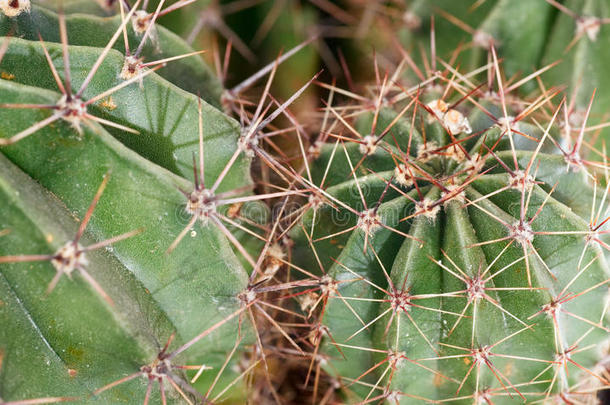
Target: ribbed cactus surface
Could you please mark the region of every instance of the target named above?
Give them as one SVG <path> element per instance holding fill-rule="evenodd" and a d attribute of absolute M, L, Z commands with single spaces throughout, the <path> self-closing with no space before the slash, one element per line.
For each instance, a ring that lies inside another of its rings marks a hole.
<path fill-rule="evenodd" d="M 89 404 L 344 403 L 436 404 L 597 403 L 609 385 L 610 177 L 607 148 L 607 43 L 610 7 L 607 0 L 419 0 L 401 1 L 137 0 L 0 0 L 0 404 L 15 405 L 66 402 Z"/>
<path fill-rule="evenodd" d="M 340 119 L 354 140 L 328 138 L 311 166 L 315 184 L 320 185 L 317 204 L 305 216 L 305 226 L 294 234 L 303 266 L 320 264 L 327 275 L 327 287 L 323 295 L 326 303 L 319 327 L 325 337 L 323 366 L 344 386 L 348 403 L 384 399 L 397 402 L 446 401 L 509 403 L 520 400 L 533 401 L 556 397 L 578 402 L 580 388 L 591 380 L 603 384 L 605 378 L 582 371 L 594 366 L 599 356 L 600 344 L 608 335 L 606 314 L 608 268 L 600 244 L 595 222 L 606 208 L 599 196 L 603 194 L 594 169 L 580 161 L 577 153 L 562 155 L 557 138 L 561 135 L 558 112 L 548 114 L 522 106 L 503 109 L 502 95 L 493 88 L 472 96 L 473 102 L 433 81 L 406 100 L 398 103 L 390 90 L 371 101 L 373 112 L 362 112 L 353 123 Z"/>
<path fill-rule="evenodd" d="M 238 331 L 238 313 L 243 306 L 239 296 L 248 285 L 248 274 L 221 226 L 188 209 L 191 193 L 202 176 L 216 194 L 242 195 L 250 191 L 249 159 L 237 151 L 239 125 L 212 105 L 220 105 L 220 87 L 201 60 L 184 58 L 155 73 L 165 59 L 193 52 L 182 40 L 158 26 L 153 39 L 136 30 L 129 19 L 60 14 L 34 5 L 16 17 L 2 19 L 2 52 L 0 90 L 0 204 L 1 322 L 0 343 L 2 371 L 1 396 L 4 401 L 52 397 L 90 403 L 182 402 L 182 397 L 192 401 L 216 397 L 239 373 L 233 366 L 248 339 L 248 324 Z M 209 216 L 217 218 L 231 208 L 227 196 L 205 204 L 213 208 Z M 243 380 L 222 397 L 244 398 Z M 135 72 L 129 73 L 129 55 L 136 57 Z M 243 232 L 229 224 L 235 238 L 243 239 Z M 130 47 L 126 52 L 122 26 Z M 196 380 L 189 381 L 197 371 L 202 371 Z M 193 180 L 194 155 L 196 176 Z"/>

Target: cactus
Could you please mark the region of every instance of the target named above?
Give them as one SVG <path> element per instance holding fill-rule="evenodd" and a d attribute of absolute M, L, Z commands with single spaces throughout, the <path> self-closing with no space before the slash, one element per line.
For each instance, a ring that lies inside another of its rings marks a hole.
<path fill-rule="evenodd" d="M 204 100 L 213 105 L 218 106 L 222 89 L 220 83 L 201 59 L 189 57 L 174 61 L 158 72 L 161 76 L 181 88 L 195 94 L 200 93 Z M 174 34 L 161 26 L 155 26 L 155 38 L 146 40 L 139 50 L 143 33 L 130 29 L 126 29 L 127 39 L 120 38 L 114 43 L 113 48 L 126 55 L 126 47 L 130 50 L 134 59 L 140 59 L 142 64 L 149 63 L 168 58 L 189 54 L 193 50 Z M 58 15 L 54 12 L 37 5 L 32 5 L 29 13 L 23 13 L 12 20 L 6 21 L 0 26 L 0 34 L 13 36 L 37 42 L 39 33 L 45 41 L 59 43 L 60 39 L 58 27 Z M 122 22 L 120 13 L 111 18 L 104 18 L 86 14 L 69 14 L 65 16 L 67 29 L 70 34 L 70 45 L 104 48 Z M 128 22 L 128 26 L 134 25 Z"/>
<path fill-rule="evenodd" d="M 552 42 L 546 50 L 541 63 L 545 64 L 557 60 L 564 60 L 555 69 L 551 69 L 545 76 L 545 81 L 553 85 L 567 85 L 572 100 L 569 112 L 569 116 L 573 126 L 578 126 L 587 110 L 588 100 L 591 93 L 596 91 L 596 99 L 590 115 L 594 117 L 593 124 L 603 124 L 610 101 L 608 94 L 609 86 L 604 72 L 605 64 L 609 57 L 607 48 L 602 45 L 610 36 L 610 29 L 608 25 L 610 15 L 606 4 L 602 1 L 595 1 L 577 2 L 569 1 L 562 5 L 556 2 L 551 2 L 559 11 L 549 35 L 558 40 Z M 608 131 L 602 126 L 602 136 L 596 135 L 599 139 L 595 146 L 601 147 L 603 139 L 609 139 Z"/>
<path fill-rule="evenodd" d="M 105 403 L 161 402 L 240 400 L 246 391 L 240 370 L 234 367 L 253 338 L 245 313 L 253 304 L 242 299 L 250 281 L 243 259 L 259 253 L 260 244 L 252 241 L 250 226 L 264 224 L 266 214 L 258 196 L 247 196 L 253 185 L 249 173 L 250 158 L 238 149 L 239 124 L 199 98 L 154 73 L 166 63 L 138 66 L 138 71 L 129 77 L 123 77 L 125 56 L 113 49 L 125 28 L 132 52 L 146 34 L 138 36 L 128 24 L 135 8 L 111 20 L 111 34 L 97 17 L 59 15 L 35 5 L 16 16 L 2 17 L 2 32 L 25 37 L 2 37 L 1 85 L 0 164 L 0 262 L 2 273 L 0 352 L 2 379 L 0 401 L 101 401 Z M 199 86 L 188 88 L 219 105 L 219 94 L 202 79 L 207 74 L 201 62 L 189 66 L 202 74 L 187 77 Z M 156 46 L 175 52 L 189 47 L 159 27 Z M 29 38 L 42 27 L 41 40 Z M 166 76 L 180 75 L 181 66 L 173 66 L 178 69 Z M 196 159 L 194 185 L 182 176 L 192 179 Z M 177 56 L 167 52 L 161 59 Z"/>
<path fill-rule="evenodd" d="M 603 252 L 608 191 L 606 165 L 585 160 L 584 123 L 577 137 L 567 139 L 560 123 L 563 104 L 552 90 L 526 100 L 509 96 L 496 54 L 492 48 L 489 72 L 495 86 L 486 88 L 465 72 L 445 70 L 410 88 L 394 85 L 387 77 L 400 77 L 401 72 L 388 72 L 366 96 L 350 95 L 356 105 L 347 109 L 328 103 L 325 113 L 336 121 L 321 131 L 327 142 L 315 144 L 315 159 L 309 163 L 314 189 L 303 226 L 293 231 L 296 263 L 303 268 L 322 268 L 325 283 L 319 291 L 317 337 L 322 340 L 319 361 L 343 391 L 345 402 L 367 403 L 385 400 L 391 403 L 445 402 L 498 403 L 549 400 L 573 402 L 594 401 L 596 390 L 582 389 L 593 380 L 600 386 L 608 383 L 605 373 L 596 368 L 608 336 L 607 318 L 608 266 Z"/>
<path fill-rule="evenodd" d="M 201 1 L 45 1 L 0 1 L 0 403 L 14 405 L 41 403 L 467 403 L 592 403 L 609 382 L 609 175 L 605 143 L 590 134 L 603 130 L 605 105 L 600 44 L 606 22 L 601 1 L 473 1 L 471 7 L 444 0 L 399 2 Z M 308 88 L 320 76 L 320 63 L 338 80 Z M 592 83 L 578 84 L 587 60 L 593 60 Z M 207 47 L 216 74 L 189 44 Z M 251 64 L 230 63 L 232 48 Z M 226 45 L 209 38 L 213 30 L 225 37 Z M 314 96 L 322 94 L 322 108 L 313 112 Z M 293 102 L 304 94 L 305 102 L 289 111 Z M 268 76 L 258 95 L 254 86 Z M 356 83 L 373 77 L 373 86 Z M 548 45 L 550 34 L 562 40 Z"/>

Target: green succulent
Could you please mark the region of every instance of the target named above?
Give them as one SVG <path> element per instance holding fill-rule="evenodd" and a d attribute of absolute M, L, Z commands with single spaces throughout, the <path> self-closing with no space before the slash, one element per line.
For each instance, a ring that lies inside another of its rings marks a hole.
<path fill-rule="evenodd" d="M 0 402 L 42 398 L 101 403 L 173 402 L 214 400 L 243 401 L 247 391 L 238 363 L 253 335 L 241 320 L 248 306 L 242 296 L 249 284 L 248 265 L 236 245 L 255 257 L 262 246 L 251 239 L 240 219 L 229 212 L 236 203 L 251 224 L 266 222 L 266 208 L 242 196 L 253 189 L 249 169 L 251 159 L 238 148 L 241 126 L 219 110 L 221 86 L 199 58 L 191 56 L 167 64 L 143 64 L 194 52 L 183 41 L 159 25 L 137 55 L 136 50 L 147 34 L 134 32 L 130 12 L 109 19 L 81 14 L 60 15 L 34 4 L 15 17 L 0 16 L 1 45 L 0 116 L 0 310 Z M 126 73 L 123 27 L 137 65 L 131 75 Z M 234 219 L 222 226 L 223 215 Z"/>
<path fill-rule="evenodd" d="M 595 366 L 603 358 L 608 336 L 607 308 L 609 270 L 602 247 L 607 245 L 601 228 L 607 214 L 605 165 L 586 162 L 582 142 L 565 136 L 559 102 L 546 112 L 538 99 L 508 99 L 501 89 L 476 87 L 476 79 L 446 71 L 409 89 L 384 81 L 372 89 L 372 97 L 352 96 L 359 103 L 346 109 L 328 105 L 326 113 L 337 121 L 321 131 L 327 141 L 315 144 L 316 159 L 309 163 L 313 185 L 317 185 L 302 227 L 293 231 L 295 260 L 300 267 L 323 269 L 325 283 L 318 296 L 320 316 L 317 332 L 322 341 L 320 363 L 342 389 L 346 403 L 386 401 L 393 403 L 453 402 L 462 403 L 514 403 L 554 399 L 572 402 L 593 400 L 597 389 L 607 383 L 603 366 Z M 547 103 L 554 98 L 546 94 L 542 98 Z"/>

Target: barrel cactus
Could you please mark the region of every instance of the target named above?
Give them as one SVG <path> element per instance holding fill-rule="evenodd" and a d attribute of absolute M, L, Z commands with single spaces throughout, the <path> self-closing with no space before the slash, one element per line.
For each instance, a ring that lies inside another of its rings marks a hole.
<path fill-rule="evenodd" d="M 24 404 L 69 401 L 80 403 L 162 403 L 243 401 L 248 391 L 243 375 L 261 362 L 259 355 L 245 356 L 244 352 L 255 342 L 248 311 L 259 302 L 249 286 L 252 258 L 258 259 L 267 211 L 252 194 L 253 185 L 249 171 L 251 158 L 238 147 L 240 124 L 220 111 L 221 85 L 196 53 L 178 37 L 155 23 L 157 12 L 144 13 L 137 2 L 131 9 L 122 7 L 113 18 L 53 11 L 26 1 L 2 3 L 0 50 L 0 236 L 0 402 Z M 149 25 L 141 32 L 132 23 L 136 16 Z"/>
<path fill-rule="evenodd" d="M 595 402 L 598 388 L 607 384 L 608 305 L 607 224 L 608 174 L 604 154 L 588 153 L 586 113 L 579 128 L 566 127 L 567 104 L 552 89 L 524 99 L 515 96 L 528 79 L 507 84 L 493 46 L 487 67 L 471 73 L 454 67 L 440 68 L 409 88 L 395 80 L 403 74 L 401 70 L 380 75 L 368 96 L 342 92 L 353 100 L 349 106 L 326 104 L 327 125 L 322 128 L 322 140 L 312 145 L 309 166 L 313 191 L 303 225 L 293 231 L 295 260 L 300 267 L 322 269 L 324 282 L 318 293 L 317 362 L 333 377 L 346 403 L 423 403 L 428 402 L 499 403 L 556 401 L 560 403 Z"/>

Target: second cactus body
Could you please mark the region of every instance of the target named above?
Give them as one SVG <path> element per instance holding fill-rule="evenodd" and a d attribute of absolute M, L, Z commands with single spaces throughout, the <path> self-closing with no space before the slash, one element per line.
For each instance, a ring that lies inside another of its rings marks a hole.
<path fill-rule="evenodd" d="M 578 400 L 580 387 L 604 381 L 580 369 L 592 368 L 599 357 L 600 344 L 607 336 L 605 315 L 608 269 L 590 215 L 602 211 L 593 193 L 595 178 L 576 154 L 562 154 L 558 148 L 559 118 L 555 116 L 535 125 L 541 117 L 515 120 L 510 105 L 504 114 L 498 93 L 492 90 L 476 99 L 481 107 L 452 106 L 453 101 L 432 84 L 415 93 L 409 112 L 386 103 L 373 113 L 364 113 L 354 125 L 361 133 L 351 142 L 330 142 L 322 146 L 312 169 L 322 202 L 309 211 L 303 229 L 296 236 L 303 265 L 315 266 L 318 258 L 327 274 L 326 306 L 322 313 L 322 335 L 326 336 L 323 363 L 330 374 L 336 376 L 349 402 L 384 398 L 402 403 L 443 400 L 447 401 L 511 403 L 517 399 L 531 401 L 562 396 Z"/>

